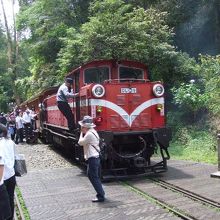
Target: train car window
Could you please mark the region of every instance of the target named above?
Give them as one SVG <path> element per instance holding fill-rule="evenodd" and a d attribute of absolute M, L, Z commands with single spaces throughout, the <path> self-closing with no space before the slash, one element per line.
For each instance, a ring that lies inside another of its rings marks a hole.
<path fill-rule="evenodd" d="M 102 83 L 105 81 L 103 80 L 108 80 L 109 78 L 109 67 L 96 67 L 94 68 L 89 68 L 84 71 L 84 83 L 88 83 L 86 84 L 93 83 Z"/>
<path fill-rule="evenodd" d="M 144 73 L 145 72 L 141 69 L 129 67 L 120 67 L 119 70 L 119 78 L 122 79 L 143 79 Z"/>

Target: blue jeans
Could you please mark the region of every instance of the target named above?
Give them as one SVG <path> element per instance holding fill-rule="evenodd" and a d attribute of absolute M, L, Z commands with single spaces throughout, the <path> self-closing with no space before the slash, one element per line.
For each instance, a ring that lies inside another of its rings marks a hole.
<path fill-rule="evenodd" d="M 94 188 L 97 194 L 96 197 L 99 199 L 104 199 L 105 193 L 103 189 L 99 175 L 100 164 L 100 160 L 101 159 L 92 157 L 88 159 L 88 163 L 87 172 L 88 177 Z"/>

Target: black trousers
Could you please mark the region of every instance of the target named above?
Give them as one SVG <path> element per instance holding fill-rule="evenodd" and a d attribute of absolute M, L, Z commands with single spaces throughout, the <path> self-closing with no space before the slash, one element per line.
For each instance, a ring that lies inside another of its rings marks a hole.
<path fill-rule="evenodd" d="M 15 143 L 18 144 L 20 142 L 23 142 L 23 128 L 19 128 L 21 129 L 17 129 L 16 132 L 16 136 Z M 19 142 L 18 141 L 19 139 Z"/>
<path fill-rule="evenodd" d="M 11 217 L 6 220 L 13 220 L 14 214 L 14 194 L 16 182 L 15 176 L 13 176 L 7 180 L 4 181 L 4 183 L 6 187 L 8 193 L 9 199 L 11 210 Z"/>
<path fill-rule="evenodd" d="M 5 184 L 1 185 L 0 186 L 0 220 L 4 220 L 9 218 L 11 215 L 11 210 L 9 200 L 8 194 L 6 189 Z"/>
<path fill-rule="evenodd" d="M 26 141 L 28 140 L 26 139 L 29 139 L 32 135 L 33 129 L 31 123 L 24 123 L 24 129 Z"/>
<path fill-rule="evenodd" d="M 67 120 L 68 124 L 68 126 L 69 130 L 73 130 L 75 127 L 74 116 L 68 103 L 66 102 L 59 101 L 57 102 L 58 106 L 59 110 L 60 110 Z"/>

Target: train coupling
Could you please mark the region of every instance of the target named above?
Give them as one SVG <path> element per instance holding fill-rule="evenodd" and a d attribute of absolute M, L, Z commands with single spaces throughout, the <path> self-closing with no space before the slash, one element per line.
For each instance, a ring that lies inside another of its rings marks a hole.
<path fill-rule="evenodd" d="M 133 160 L 134 166 L 138 168 L 142 168 L 146 166 L 147 164 L 147 162 L 144 157 L 138 156 L 140 157 L 135 157 Z"/>

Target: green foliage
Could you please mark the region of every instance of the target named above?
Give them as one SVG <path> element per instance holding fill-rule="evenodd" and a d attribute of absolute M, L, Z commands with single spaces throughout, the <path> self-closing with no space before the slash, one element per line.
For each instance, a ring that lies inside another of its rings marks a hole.
<path fill-rule="evenodd" d="M 205 88 L 205 93 L 208 98 L 207 101 L 207 107 L 212 114 L 216 115 L 216 116 L 220 114 L 220 55 L 216 56 L 202 55 L 200 56 L 200 60 L 199 73 L 203 80 Z"/>
<path fill-rule="evenodd" d="M 83 25 L 79 33 L 76 29 L 70 28 L 67 32 L 67 36 L 62 39 L 63 43 L 63 47 L 60 51 L 57 61 L 59 65 L 59 76 L 68 71 L 73 67 L 82 63 L 95 59 L 127 59 L 140 61 L 146 63 L 151 67 L 153 74 L 153 79 L 160 79 L 166 81 L 167 84 L 171 84 L 175 81 L 180 81 L 188 75 L 192 74 L 193 68 L 195 61 L 186 55 L 176 51 L 172 45 L 173 31 L 166 24 L 167 13 L 151 8 L 145 10 L 142 8 L 134 8 L 120 0 L 107 0 L 103 1 L 96 1 L 91 5 L 90 10 L 91 15 L 88 22 Z"/>
<path fill-rule="evenodd" d="M 15 190 L 20 204 L 21 206 L 21 208 L 23 212 L 25 219 L 26 220 L 30 220 L 30 216 L 27 208 L 25 204 L 24 200 L 22 196 L 22 194 L 18 186 L 16 186 Z M 20 218 L 22 217 L 20 216 L 19 216 Z"/>
<path fill-rule="evenodd" d="M 217 142 L 216 137 L 211 134 L 207 131 L 199 131 L 194 128 L 188 128 L 186 127 L 181 129 L 177 132 L 175 141 L 171 143 L 169 150 L 172 158 L 178 159 L 187 160 L 217 164 L 217 151 L 216 153 L 217 146 Z"/>
<path fill-rule="evenodd" d="M 12 89 L 10 85 L 10 78 L 8 77 L 7 70 L 8 65 L 7 58 L 7 44 L 6 37 L 3 32 L 3 30 L 0 25 L 0 112 L 4 112 L 8 111 L 8 103 L 12 101 L 11 96 L 12 98 Z"/>
<path fill-rule="evenodd" d="M 27 1 L 21 0 L 21 11 L 18 17 L 18 29 L 24 31 L 28 31 L 29 35 L 26 41 L 26 45 L 30 48 L 30 70 L 33 76 L 32 79 L 32 90 L 29 90 L 29 93 L 55 84 L 60 77 L 56 75 L 56 71 L 57 67 L 56 63 L 57 55 L 60 50 L 62 46 L 60 38 L 66 36 L 66 30 L 70 27 L 75 26 L 73 27 L 79 28 L 81 24 L 87 20 L 87 12 L 88 8 L 89 0 L 79 0 L 81 1 L 69 0 L 65 1 L 61 0 L 53 1 L 55 0 L 39 0 L 28 3 Z"/>
<path fill-rule="evenodd" d="M 172 93 L 173 93 L 175 105 L 176 104 L 183 108 L 182 109 L 184 112 L 184 110 L 192 113 L 192 114 L 196 112 L 202 108 L 205 108 L 207 100 L 207 95 L 202 93 L 200 88 L 198 88 L 198 87 L 194 81 L 195 80 L 191 80 L 191 83 L 187 84 L 186 83 L 182 83 L 178 88 L 175 88 L 175 87 L 171 89 Z"/>

